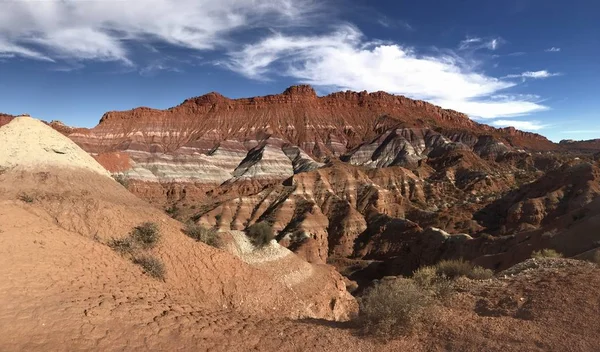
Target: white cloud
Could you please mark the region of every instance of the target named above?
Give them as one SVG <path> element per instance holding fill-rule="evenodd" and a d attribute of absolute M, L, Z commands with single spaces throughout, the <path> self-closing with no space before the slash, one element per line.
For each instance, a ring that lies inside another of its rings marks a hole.
<path fill-rule="evenodd" d="M 534 131 L 541 130 L 547 126 L 542 124 L 538 121 L 529 121 L 507 120 L 496 120 L 492 122 L 492 125 L 499 127 L 514 127 L 518 129 L 525 130 Z"/>
<path fill-rule="evenodd" d="M 508 99 L 490 97 L 499 91 L 515 86 L 516 83 L 495 78 L 474 71 L 467 61 L 450 54 L 440 54 L 436 56 L 419 55 L 413 49 L 394 44 L 365 41 L 360 31 L 353 26 L 344 26 L 332 33 L 320 36 L 288 36 L 281 34 L 275 34 L 256 43 L 247 45 L 241 50 L 230 54 L 230 60 L 221 63 L 231 69 L 253 79 L 269 79 L 273 74 L 294 78 L 305 83 L 330 90 L 345 89 L 375 91 L 381 90 L 418 99 L 427 100 L 444 107 L 464 112 L 474 117 L 490 118 L 523 115 L 548 108 L 525 97 Z"/>
<path fill-rule="evenodd" d="M 501 38 L 488 38 L 486 39 L 478 37 L 467 37 L 459 43 L 459 50 L 473 50 L 484 49 L 495 50 L 505 41 Z"/>
<path fill-rule="evenodd" d="M 527 78 L 538 79 L 542 79 L 561 75 L 561 73 L 553 73 L 549 72 L 546 70 L 542 70 L 538 71 L 529 71 L 518 74 L 515 74 L 507 75 L 506 78 L 521 78 L 525 79 Z"/>
<path fill-rule="evenodd" d="M 547 49 L 546 48 L 545 52 L 560 52 L 561 50 L 561 48 L 557 47 L 552 47 Z"/>
<path fill-rule="evenodd" d="M 228 45 L 227 35 L 236 30 L 259 27 L 263 28 L 294 25 L 301 25 L 315 14 L 320 5 L 312 0 L 218 0 L 152 0 L 106 1 L 52 0 L 40 1 L 18 0 L 14 1 L 0 1 L 0 53 L 11 54 L 37 59 L 62 58 L 129 62 L 128 53 L 124 46 L 125 41 L 153 42 L 158 41 L 198 50 L 212 49 Z"/>
<path fill-rule="evenodd" d="M 9 58 L 13 57 L 17 55 L 28 58 L 47 61 L 53 61 L 53 60 L 41 53 L 16 44 L 10 42 L 2 39 L 0 35 L 0 54 L 4 57 Z"/>

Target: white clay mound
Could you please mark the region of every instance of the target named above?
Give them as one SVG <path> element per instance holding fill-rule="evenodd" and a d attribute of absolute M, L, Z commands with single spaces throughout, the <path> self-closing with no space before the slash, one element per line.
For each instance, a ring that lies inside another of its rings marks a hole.
<path fill-rule="evenodd" d="M 36 169 L 50 167 L 85 169 L 110 177 L 109 173 L 97 161 L 68 138 L 39 120 L 26 116 L 18 116 L 6 125 L 0 127 L 0 168 L 5 169 Z"/>

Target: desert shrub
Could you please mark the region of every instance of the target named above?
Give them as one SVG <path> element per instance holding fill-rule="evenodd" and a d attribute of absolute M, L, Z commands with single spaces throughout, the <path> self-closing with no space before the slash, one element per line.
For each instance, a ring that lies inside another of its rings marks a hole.
<path fill-rule="evenodd" d="M 158 225 L 155 223 L 150 222 L 146 222 L 142 224 L 135 227 L 132 232 L 131 236 L 134 241 L 139 244 L 144 248 L 150 248 L 154 247 L 160 238 L 160 231 Z"/>
<path fill-rule="evenodd" d="M 421 267 L 414 272 L 412 277 L 416 284 L 422 287 L 428 287 L 434 284 L 439 278 L 436 268 L 431 266 L 425 266 Z"/>
<path fill-rule="evenodd" d="M 113 179 L 126 188 L 128 188 L 129 184 L 129 179 L 123 174 L 115 174 L 117 175 L 113 175 Z"/>
<path fill-rule="evenodd" d="M 18 199 L 26 203 L 32 203 L 34 202 L 34 198 L 31 196 L 27 194 L 20 194 L 18 197 Z"/>
<path fill-rule="evenodd" d="M 551 249 L 540 249 L 542 250 L 535 251 L 533 252 L 531 257 L 536 259 L 549 258 L 561 258 L 564 256 L 563 255 L 555 250 Z"/>
<path fill-rule="evenodd" d="M 164 265 L 161 260 L 155 257 L 148 255 L 142 255 L 134 258 L 133 261 L 136 264 L 142 267 L 146 274 L 158 279 L 164 280 L 166 271 Z"/>
<path fill-rule="evenodd" d="M 268 223 L 263 221 L 264 222 L 259 222 L 254 224 L 247 228 L 247 234 L 250 238 L 253 244 L 258 247 L 263 247 L 269 244 L 275 237 L 273 229 Z"/>
<path fill-rule="evenodd" d="M 176 205 L 172 205 L 172 206 L 166 209 L 165 210 L 165 211 L 169 216 L 173 218 L 177 218 L 180 212 L 180 210 Z"/>
<path fill-rule="evenodd" d="M 442 276 L 450 279 L 454 279 L 463 276 L 468 276 L 471 272 L 474 266 L 469 262 L 465 261 L 461 259 L 455 260 L 443 260 L 435 265 L 436 272 L 438 276 Z"/>
<path fill-rule="evenodd" d="M 218 239 L 219 241 L 218 233 L 215 229 L 211 228 L 207 228 L 203 226 L 192 223 L 188 223 L 185 228 L 183 232 L 191 238 L 193 239 L 215 247 L 218 245 Z"/>
<path fill-rule="evenodd" d="M 453 281 L 443 276 L 438 275 L 437 270 L 434 266 L 426 266 L 418 269 L 413 274 L 412 279 L 418 286 L 427 291 L 435 297 L 439 299 L 446 299 L 450 297 L 454 291 Z"/>
<path fill-rule="evenodd" d="M 382 337 L 408 333 L 414 326 L 425 310 L 431 302 L 430 296 L 419 286 L 409 279 L 397 279 L 390 281 L 384 281 L 379 283 L 367 290 L 359 300 L 359 311 L 358 322 L 364 333 L 372 335 L 383 336 Z"/>
<path fill-rule="evenodd" d="M 494 274 L 493 270 L 483 268 L 483 267 L 478 266 L 474 266 L 471 271 L 471 272 L 467 274 L 467 278 L 474 280 L 487 280 L 493 278 Z"/>
<path fill-rule="evenodd" d="M 114 250 L 122 254 L 130 253 L 134 251 L 135 247 L 135 243 L 132 241 L 131 237 L 125 237 L 127 238 L 117 239 L 113 238 L 108 242 L 108 246 Z"/>

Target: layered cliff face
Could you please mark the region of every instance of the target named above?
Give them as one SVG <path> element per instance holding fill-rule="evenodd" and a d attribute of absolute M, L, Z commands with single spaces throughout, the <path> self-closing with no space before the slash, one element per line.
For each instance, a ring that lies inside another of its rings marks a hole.
<path fill-rule="evenodd" d="M 181 184 L 186 184 L 186 195 L 201 198 L 209 185 L 248 180 L 256 181 L 281 180 L 298 173 L 317 169 L 330 160 L 341 159 L 352 164 L 371 168 L 393 166 L 413 166 L 433 155 L 438 156 L 453 150 L 469 150 L 481 157 L 492 160 L 507 153 L 523 148 L 531 150 L 546 150 L 554 148 L 553 144 L 541 136 L 512 129 L 496 129 L 473 122 L 467 116 L 451 110 L 445 110 L 431 104 L 381 92 L 371 93 L 341 92 L 319 98 L 310 86 L 296 86 L 279 95 L 242 99 L 229 99 L 214 93 L 186 100 L 180 105 L 167 110 L 140 108 L 123 112 L 109 112 L 103 116 L 98 126 L 90 130 L 79 129 L 71 130 L 57 126 L 87 151 L 95 155 L 113 171 L 124 173 L 142 194 L 158 201 L 167 199 L 174 200 L 182 196 Z M 118 155 L 129 160 L 111 160 L 111 156 Z M 114 168 L 117 164 L 125 167 Z"/>

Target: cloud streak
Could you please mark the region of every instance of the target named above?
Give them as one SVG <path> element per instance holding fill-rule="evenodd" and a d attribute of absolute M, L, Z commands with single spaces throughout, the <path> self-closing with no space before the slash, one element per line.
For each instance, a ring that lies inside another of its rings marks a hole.
<path fill-rule="evenodd" d="M 542 124 L 538 121 L 531 121 L 509 120 L 496 120 L 491 124 L 497 127 L 514 127 L 521 130 L 538 131 L 548 126 Z"/>
<path fill-rule="evenodd" d="M 543 79 L 552 77 L 559 76 L 562 74 L 560 73 L 553 73 L 549 72 L 546 70 L 542 70 L 538 71 L 528 71 L 518 74 L 511 74 L 506 76 L 506 78 L 521 78 L 525 79 L 529 78 L 534 79 Z"/>

